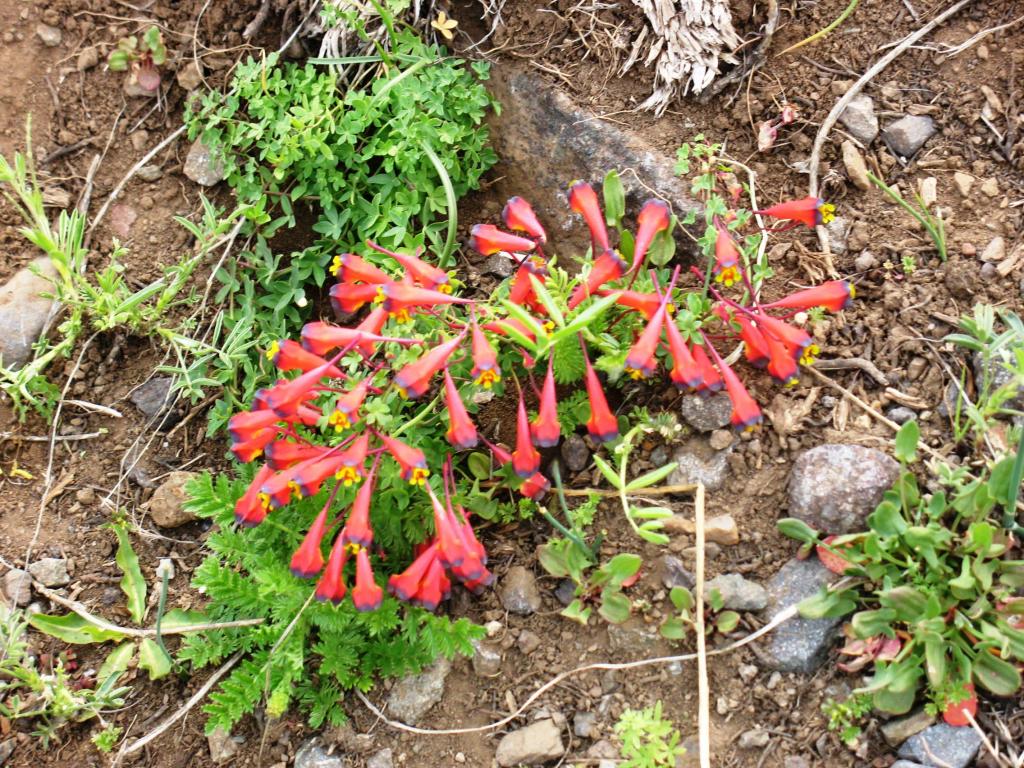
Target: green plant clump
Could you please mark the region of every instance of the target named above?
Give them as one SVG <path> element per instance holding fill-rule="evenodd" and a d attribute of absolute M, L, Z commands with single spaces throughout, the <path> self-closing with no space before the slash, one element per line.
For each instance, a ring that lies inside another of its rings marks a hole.
<path fill-rule="evenodd" d="M 615 732 L 621 743 L 621 753 L 624 760 L 618 764 L 624 768 L 669 768 L 677 764 L 677 758 L 685 754 L 686 750 L 679 743 L 681 739 L 679 732 L 668 719 L 662 718 L 662 701 L 657 701 L 654 706 L 640 710 L 626 709 L 615 726 Z"/>

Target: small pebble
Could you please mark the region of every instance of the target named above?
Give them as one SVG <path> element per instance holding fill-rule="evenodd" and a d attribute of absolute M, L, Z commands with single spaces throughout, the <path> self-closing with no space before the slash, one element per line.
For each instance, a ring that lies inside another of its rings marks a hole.
<path fill-rule="evenodd" d="M 39 23 L 36 27 L 36 34 L 46 47 L 55 47 L 60 45 L 62 41 L 62 33 L 60 29 L 49 24 Z"/>

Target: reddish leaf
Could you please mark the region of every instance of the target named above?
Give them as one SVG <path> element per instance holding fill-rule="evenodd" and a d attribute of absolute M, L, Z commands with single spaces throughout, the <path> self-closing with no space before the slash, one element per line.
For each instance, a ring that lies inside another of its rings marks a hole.
<path fill-rule="evenodd" d="M 970 726 L 970 721 L 968 713 L 972 719 L 976 714 L 978 701 L 973 683 L 967 682 L 965 688 L 970 697 L 963 700 L 953 703 L 948 704 L 943 714 L 943 718 L 946 723 L 952 726 L 961 727 Z"/>
<path fill-rule="evenodd" d="M 851 563 L 842 557 L 826 548 L 825 546 L 819 545 L 816 548 L 816 552 L 819 559 L 824 566 L 831 571 L 838 574 L 844 573 Z M 824 544 L 831 544 L 832 541 L 838 537 L 831 535 L 822 540 Z"/>

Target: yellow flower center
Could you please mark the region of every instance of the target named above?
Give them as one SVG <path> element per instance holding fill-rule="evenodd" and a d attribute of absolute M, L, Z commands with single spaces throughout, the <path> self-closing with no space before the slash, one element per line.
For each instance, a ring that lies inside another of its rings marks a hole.
<path fill-rule="evenodd" d="M 730 287 L 740 281 L 740 275 L 737 267 L 732 266 L 724 269 L 715 277 L 716 281 L 721 283 L 724 287 Z"/>
<path fill-rule="evenodd" d="M 273 360 L 280 351 L 280 344 L 278 341 L 274 341 L 268 348 L 266 352 L 266 355 L 269 360 Z"/>
<path fill-rule="evenodd" d="M 294 481 L 290 481 L 288 484 L 288 487 L 292 492 L 295 498 L 299 499 L 302 498 L 302 493 L 301 488 L 298 483 Z"/>
<path fill-rule="evenodd" d="M 799 362 L 803 365 L 807 366 L 812 364 L 820 351 L 818 345 L 812 343 L 803 349 Z"/>
<path fill-rule="evenodd" d="M 437 290 L 442 293 L 451 295 L 453 291 L 451 284 L 446 282 L 441 284 L 437 286 Z"/>
<path fill-rule="evenodd" d="M 359 482 L 361 477 L 355 467 L 342 467 L 335 475 L 335 479 L 342 483 L 345 487 L 349 487 Z"/>
<path fill-rule="evenodd" d="M 400 324 L 405 324 L 411 322 L 411 316 L 407 309 L 403 309 L 390 313 L 389 316 L 394 319 Z"/>
<path fill-rule="evenodd" d="M 490 389 L 493 384 L 498 382 L 501 380 L 499 375 L 493 370 L 485 370 L 476 378 L 476 383 L 486 389 Z"/>
<path fill-rule="evenodd" d="M 634 369 L 626 366 L 626 371 L 632 379 L 636 380 L 643 379 L 644 375 L 643 371 L 639 369 Z"/>
<path fill-rule="evenodd" d="M 411 471 L 409 482 L 412 485 L 424 485 L 427 477 L 430 475 L 429 470 L 425 468 L 414 467 Z"/>
<path fill-rule="evenodd" d="M 262 492 L 257 495 L 257 499 L 260 506 L 263 510 L 268 510 L 270 507 L 270 502 L 271 502 L 269 494 L 263 493 Z"/>
<path fill-rule="evenodd" d="M 358 543 L 349 542 L 345 544 L 345 548 L 347 552 L 351 556 L 357 555 L 362 548 Z"/>
<path fill-rule="evenodd" d="M 819 208 L 821 223 L 826 224 L 830 223 L 835 217 L 835 206 L 830 203 L 822 203 Z"/>
<path fill-rule="evenodd" d="M 336 255 L 333 259 L 329 270 L 332 275 L 337 276 L 343 265 L 342 260 L 340 255 Z"/>
<path fill-rule="evenodd" d="M 850 282 L 849 289 L 849 294 L 851 299 L 857 298 L 856 297 L 856 291 L 855 286 L 851 283 Z"/>
<path fill-rule="evenodd" d="M 339 432 L 349 427 L 351 424 L 348 414 L 340 410 L 335 410 L 330 414 L 328 421 L 329 425 L 334 426 L 335 430 Z"/>
<path fill-rule="evenodd" d="M 381 304 L 385 302 L 387 298 L 385 292 L 383 285 L 379 285 L 376 290 L 376 294 L 372 302 L 376 304 Z"/>

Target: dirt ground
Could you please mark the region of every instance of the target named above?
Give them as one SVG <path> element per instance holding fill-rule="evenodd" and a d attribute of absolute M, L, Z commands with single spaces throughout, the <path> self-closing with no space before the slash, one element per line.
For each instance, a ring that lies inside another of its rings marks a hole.
<path fill-rule="evenodd" d="M 861 372 L 837 371 L 834 377 L 879 409 L 908 404 L 919 411 L 924 439 L 947 455 L 960 452 L 938 407 L 949 379 L 938 358 L 959 376 L 960 361 L 938 341 L 977 301 L 1021 309 L 1024 265 L 1003 276 L 984 269 L 979 256 L 996 236 L 1004 238 L 1008 254 L 1020 242 L 1024 204 L 1024 150 L 1018 68 L 1024 69 L 1024 24 L 990 35 L 964 52 L 949 56 L 948 48 L 1020 14 L 1017 0 L 973 4 L 891 65 L 868 88 L 883 126 L 901 114 L 931 115 L 939 131 L 906 168 L 877 141 L 866 154 L 867 165 L 906 190 L 933 176 L 950 229 L 949 261 L 941 263 L 910 219 L 876 192 L 854 188 L 837 151 L 843 128 L 837 125 L 822 157 L 823 192 L 850 224 L 846 250 L 831 255 L 836 273 L 857 283 L 858 303 L 818 329 L 823 358 L 870 359 L 891 381 L 889 391 Z M 637 131 L 671 163 L 680 143 L 702 132 L 758 173 L 762 201 L 806 195 L 806 176 L 800 173 L 820 122 L 839 96 L 885 49 L 945 6 L 927 1 L 866 0 L 833 35 L 794 54 L 776 58 L 707 104 L 678 99 L 661 119 L 634 109 L 651 91 L 651 72 L 638 65 L 624 78 L 615 73 L 644 21 L 639 9 L 625 2 L 589 11 L 574 3 L 509 0 L 503 7 L 503 26 L 478 50 L 501 70 L 529 70 L 567 92 L 580 107 Z M 48 426 L 35 416 L 21 424 L 0 404 L 0 553 L 8 564 L 22 564 L 26 551 L 70 557 L 74 569 L 69 594 L 114 621 L 125 619 L 104 498 L 129 510 L 146 534 L 138 554 L 149 579 L 160 557 L 172 557 L 178 566 L 170 597 L 178 607 L 202 604 L 188 581 L 203 555 L 200 523 L 162 533 L 140 507 L 168 471 L 224 466 L 225 444 L 206 439 L 201 407 L 170 433 L 155 433 L 127 398 L 153 375 L 163 353 L 148 341 L 106 333 L 50 373 L 60 385 L 73 373 L 72 395 L 117 409 L 124 418 L 68 409 L 60 434 L 105 433 L 95 439 L 57 442 L 53 463 L 54 493 L 39 516 L 49 445 L 5 436 L 44 436 Z M 261 4 L 163 0 L 136 6 L 120 0 L 53 0 L 0 4 L 0 151 L 6 155 L 25 146 L 25 117 L 32 115 L 32 145 L 45 187 L 75 205 L 94 156 L 102 157 L 93 182 L 92 213 L 133 163 L 179 125 L 185 92 L 168 77 L 159 101 L 125 96 L 119 74 L 77 67 L 83 49 L 98 45 L 100 61 L 119 38 L 153 22 L 161 25 L 177 66 L 199 55 L 215 88 L 244 50 L 241 33 Z M 711 664 L 713 757 L 715 766 L 782 766 L 787 757 L 803 756 L 811 765 L 888 767 L 894 758 L 871 723 L 865 752 L 855 756 L 826 731 L 820 704 L 854 681 L 828 664 L 812 677 L 761 672 L 749 684 L 738 676 L 740 666 L 759 663 L 757 648 L 746 648 Z M 850 442 L 879 447 L 889 431 L 824 387 L 797 429 L 782 435 L 769 424 L 733 451 L 728 486 L 709 497 L 708 515 L 733 514 L 742 538 L 707 561 L 708 576 L 734 571 L 763 582 L 794 554 L 794 546 L 775 531 L 775 520 L 785 513 L 788 470 L 799 451 L 827 442 Z M 465 659 L 455 663 L 444 699 L 420 725 L 429 729 L 482 725 L 505 714 L 552 674 L 591 661 L 624 660 L 673 650 L 663 643 L 614 652 L 603 622 L 583 629 L 559 616 L 554 579 L 540 577 L 545 607 L 528 618 L 506 615 L 493 591 L 478 600 L 456 600 L 446 610 L 479 621 L 502 620 L 505 660 L 500 676 L 481 680 Z M 105 263 L 115 235 L 129 247 L 127 274 L 141 286 L 192 245 L 170 217 L 196 215 L 200 192 L 180 173 L 188 143 L 179 140 L 156 158 L 162 173 L 155 181 L 133 180 L 91 242 L 90 265 Z M 574 677 L 538 702 L 549 713 L 597 712 L 605 736 L 623 709 L 661 702 L 687 738 L 696 731 L 696 672 L 688 667 Z M 351 729 L 324 734 L 358 767 L 370 753 L 388 746 L 404 766 L 491 766 L 499 732 L 453 737 L 422 737 L 388 731 L 354 698 L 350 701 Z M 180 705 L 206 678 L 181 676 L 147 685 L 141 675 L 126 709 L 112 719 L 138 736 Z M 292 716 L 268 731 L 252 717 L 235 732 L 245 740 L 232 765 L 286 766 L 307 734 L 302 721 Z M 211 764 L 198 708 L 147 751 L 137 764 L 166 768 Z M 9 765 L 106 765 L 88 741 L 89 727 L 73 727 L 48 751 L 23 733 Z M 515 564 L 541 572 L 535 550 L 549 535 L 545 526 L 525 523 L 484 531 L 498 577 Z M 778 240 L 789 245 L 771 251 L 777 293 L 818 280 L 826 266 L 812 233 Z M 846 0 L 785 2 L 772 51 L 783 50 L 838 16 Z M 0 204 L 0 280 L 37 255 L 20 236 L 12 207 Z M 652 566 L 664 551 L 638 544 L 609 504 L 596 523 L 607 530 L 606 551 L 636 551 Z M 784 392 L 764 378 L 754 379 L 754 395 L 777 412 L 795 409 L 819 383 L 806 375 L 798 388 Z M 800 113 L 767 154 L 756 151 L 757 124 L 777 116 L 783 104 L 796 104 Z M 463 47 L 486 32 L 479 5 L 461 0 L 448 9 L 464 30 Z M 467 200 L 463 220 L 494 209 L 505 169 L 499 164 L 488 176 L 488 188 Z M 761 4 L 735 0 L 732 11 L 741 34 L 753 38 L 764 18 Z M 661 606 L 665 595 L 656 568 L 646 568 L 632 595 Z M 764 752 L 740 750 L 737 735 L 756 726 L 769 730 L 772 742 Z M 571 743 L 566 764 L 597 764 L 587 752 L 597 737 Z M 62 29 L 62 43 L 46 48 L 35 32 L 40 21 Z M 1019 702 L 1001 702 L 987 711 L 1020 727 Z M 654 406 L 678 408 L 675 393 L 656 388 L 646 393 Z M 692 566 L 692 537 L 678 536 L 670 548 Z M 516 642 L 525 630 L 541 638 L 540 648 L 525 656 Z M 966 196 L 953 185 L 956 171 L 976 180 Z M 61 651 L 59 643 L 33 634 L 39 651 Z M 151 444 L 134 471 L 124 469 L 147 441 Z M 740 632 L 756 629 L 757 617 L 745 614 Z M 268 45 L 276 45 L 279 29 L 268 23 Z M 657 607 L 634 623 L 657 621 Z M 673 505 L 686 514 L 693 506 L 683 498 Z M 909 275 L 901 267 L 908 256 L 917 266 Z M 353 741 L 352 733 L 370 733 L 371 740 Z"/>

